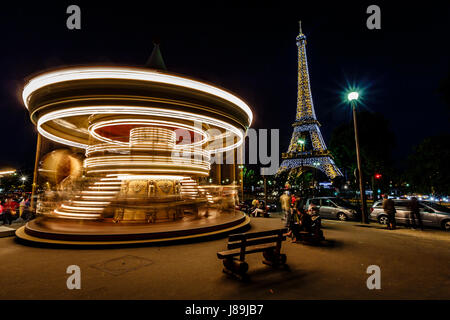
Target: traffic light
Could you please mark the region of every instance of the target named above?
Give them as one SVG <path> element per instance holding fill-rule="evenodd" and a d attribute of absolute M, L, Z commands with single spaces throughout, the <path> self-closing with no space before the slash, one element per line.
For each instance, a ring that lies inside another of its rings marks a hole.
<path fill-rule="evenodd" d="M 374 175 L 375 179 L 381 179 L 382 177 L 382 175 L 378 173 L 377 173 Z"/>

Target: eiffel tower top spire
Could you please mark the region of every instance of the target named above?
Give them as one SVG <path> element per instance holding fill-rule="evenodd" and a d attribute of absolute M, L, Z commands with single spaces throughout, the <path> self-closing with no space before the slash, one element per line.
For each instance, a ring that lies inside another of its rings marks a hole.
<path fill-rule="evenodd" d="M 318 123 L 315 113 L 311 92 L 308 67 L 307 61 L 306 48 L 306 37 L 302 30 L 301 21 L 299 21 L 299 34 L 296 38 L 296 41 L 298 49 L 298 77 L 297 100 L 297 107 L 296 120 L 294 126 L 298 125 L 305 122 L 314 123 Z"/>

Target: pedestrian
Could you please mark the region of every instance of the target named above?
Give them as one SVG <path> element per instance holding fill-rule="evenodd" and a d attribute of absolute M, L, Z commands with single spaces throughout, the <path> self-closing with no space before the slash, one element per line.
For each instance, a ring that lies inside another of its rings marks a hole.
<path fill-rule="evenodd" d="M 417 217 L 419 224 L 420 229 L 423 231 L 423 226 L 420 212 L 420 208 L 419 203 L 416 197 L 412 197 L 409 203 L 410 215 L 410 220 L 412 220 L 412 224 L 414 229 L 416 229 L 416 220 L 415 218 Z"/>
<path fill-rule="evenodd" d="M 22 197 L 24 198 L 20 201 L 19 206 L 19 218 L 25 219 L 24 218 L 25 216 L 24 211 L 25 207 L 26 197 Z"/>
<path fill-rule="evenodd" d="M 4 206 L 4 202 L 2 199 L 0 202 L 0 219 L 3 223 L 3 225 L 9 224 L 8 223 L 8 219 L 6 213 L 6 209 L 5 211 L 3 204 Z"/>
<path fill-rule="evenodd" d="M 281 206 L 283 214 L 283 215 L 282 219 L 287 221 L 289 211 L 290 207 L 289 205 L 290 203 L 290 199 L 286 191 L 281 195 L 280 200 Z"/>
<path fill-rule="evenodd" d="M 8 224 L 11 225 L 12 221 L 16 220 L 18 216 L 17 211 L 18 203 L 11 197 L 9 197 L 5 202 L 4 206 L 4 210 L 6 210 L 6 217 L 7 215 Z"/>
<path fill-rule="evenodd" d="M 299 229 L 299 219 L 298 215 L 299 213 L 295 202 L 293 205 L 291 202 L 290 210 L 287 221 L 288 231 L 287 236 L 292 238 L 292 242 L 295 242 L 296 238 L 297 233 L 298 235 Z"/>
<path fill-rule="evenodd" d="M 383 208 L 384 212 L 387 214 L 388 218 L 387 229 L 392 230 L 396 229 L 396 222 L 395 217 L 396 211 L 394 201 L 391 199 L 389 199 L 387 194 L 384 195 Z"/>
<path fill-rule="evenodd" d="M 30 198 L 27 196 L 25 196 L 20 203 L 19 209 L 20 213 L 20 217 L 25 221 L 26 221 L 30 220 L 31 216 L 30 207 Z"/>

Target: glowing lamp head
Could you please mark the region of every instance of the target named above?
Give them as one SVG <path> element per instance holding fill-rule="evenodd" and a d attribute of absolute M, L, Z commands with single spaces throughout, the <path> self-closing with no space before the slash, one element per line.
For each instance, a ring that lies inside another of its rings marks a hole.
<path fill-rule="evenodd" d="M 358 92 L 354 91 L 355 92 L 350 92 L 348 95 L 348 99 L 349 101 L 356 100 L 357 100 L 359 96 Z"/>

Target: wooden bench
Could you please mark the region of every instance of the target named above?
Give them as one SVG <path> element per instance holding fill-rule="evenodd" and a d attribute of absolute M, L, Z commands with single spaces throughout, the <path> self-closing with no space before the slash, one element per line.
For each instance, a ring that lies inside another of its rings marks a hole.
<path fill-rule="evenodd" d="M 253 253 L 262 252 L 264 258 L 263 263 L 273 267 L 284 266 L 286 262 L 286 255 L 280 253 L 282 241 L 286 240 L 285 234 L 287 231 L 286 227 L 281 229 L 279 229 L 257 232 L 234 234 L 229 236 L 227 247 L 228 250 L 222 251 L 217 253 L 218 258 L 223 260 L 224 267 L 223 272 L 236 277 L 242 280 L 246 275 L 248 269 L 248 265 L 245 261 L 245 255 Z"/>

